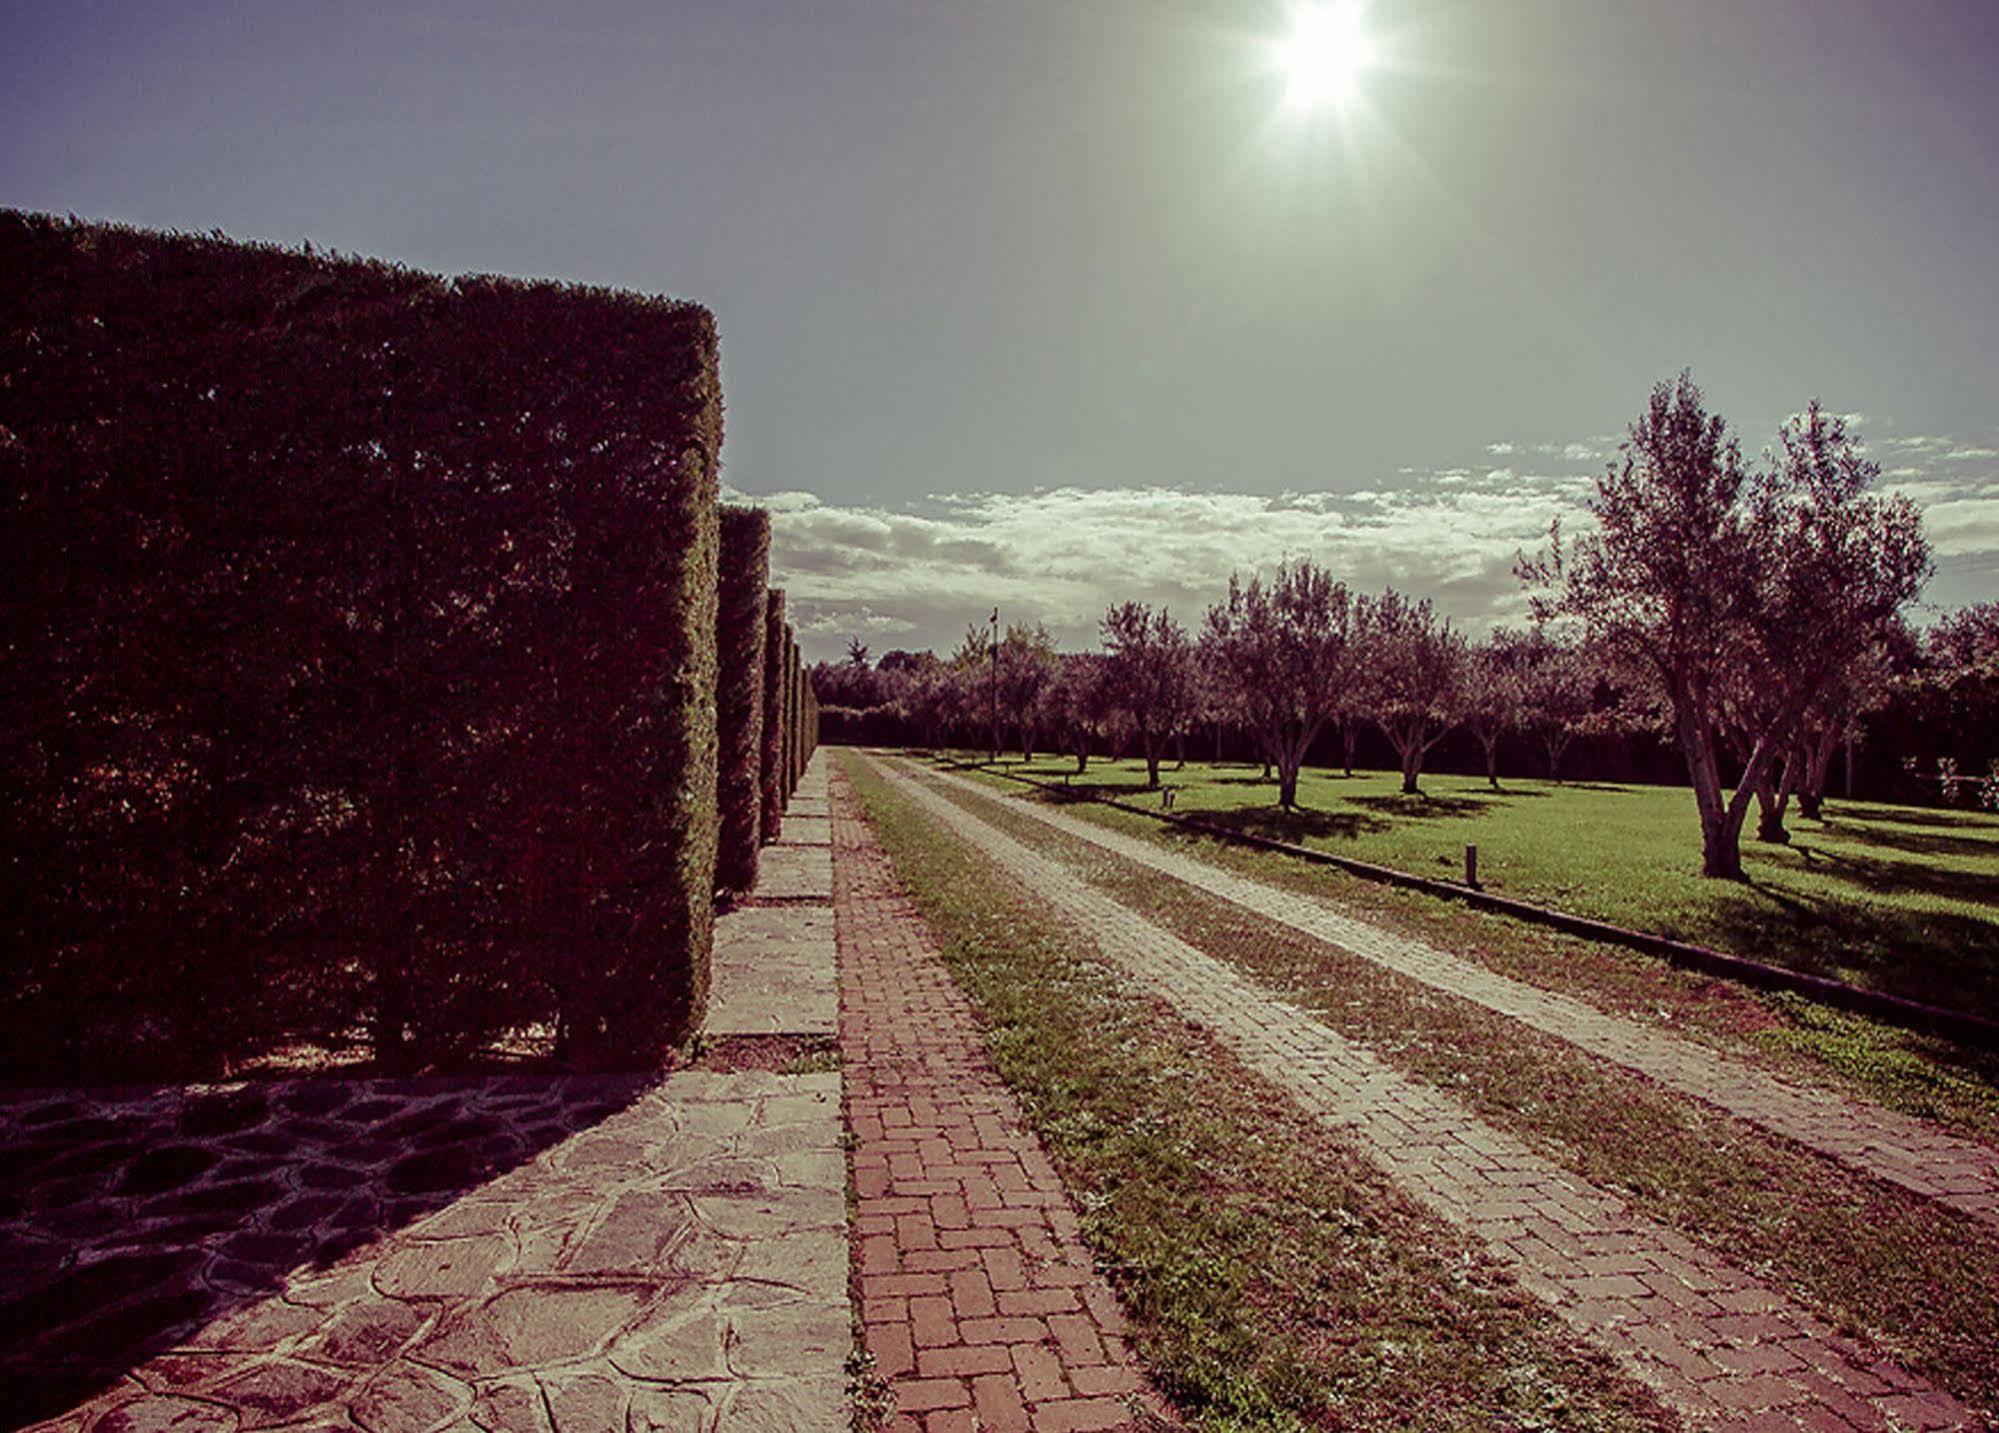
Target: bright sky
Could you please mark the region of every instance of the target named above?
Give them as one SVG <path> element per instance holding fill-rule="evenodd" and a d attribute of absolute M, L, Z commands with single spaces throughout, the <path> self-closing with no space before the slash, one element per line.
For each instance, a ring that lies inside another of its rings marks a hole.
<path fill-rule="evenodd" d="M 779 562 L 816 658 L 858 633 L 875 648 L 949 643 L 994 603 L 1082 642 L 1113 597 L 1163 599 L 1192 620 L 1235 568 L 1308 554 L 1367 586 L 1395 580 L 1475 626 L 1517 611 L 1510 560 L 1581 494 L 1654 382 L 1687 366 L 1756 453 L 1810 396 L 1855 414 L 1877 460 L 1925 503 L 1943 567 L 1929 595 L 1945 606 L 1999 595 L 1999 13 L 1994 0 L 1372 0 L 1363 20 L 1374 58 L 1340 104 L 1304 110 L 1270 47 L 1292 25 L 1285 0 L 730 0 L 726 3 L 109 3 L 0 0 L 0 205 L 362 251 L 430 269 L 555 276 L 698 299 L 720 317 L 729 413 L 725 482 L 779 510 Z"/>

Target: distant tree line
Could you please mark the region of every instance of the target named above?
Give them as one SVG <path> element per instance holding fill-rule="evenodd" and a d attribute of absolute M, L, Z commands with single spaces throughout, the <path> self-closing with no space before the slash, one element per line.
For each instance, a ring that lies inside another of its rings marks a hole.
<path fill-rule="evenodd" d="M 1790 808 L 1819 816 L 1836 760 L 1872 745 L 1891 749 L 1902 779 L 1894 794 L 1999 801 L 1999 657 L 1999 602 L 1963 609 L 1917 635 L 1905 617 L 1933 568 L 1918 511 L 1907 498 L 1877 491 L 1878 470 L 1840 420 L 1815 403 L 1785 426 L 1763 463 L 1753 465 L 1687 374 L 1658 386 L 1587 506 L 1593 525 L 1519 562 L 1533 620 L 1474 640 L 1422 598 L 1396 591 L 1357 592 L 1309 557 L 1233 579 L 1195 627 L 1143 602 L 1117 602 L 1101 617 L 1101 652 L 1060 653 L 1041 625 L 1009 624 L 997 642 L 975 625 L 952 654 L 895 651 L 871 665 L 864 645 L 812 671 L 829 739 L 1061 752 L 1083 773 L 1095 753 L 1143 759 L 1151 785 L 1198 733 L 1264 764 L 1282 808 L 1297 805 L 1299 773 L 1312 753 L 1334 751 L 1349 774 L 1363 741 L 1393 758 L 1413 795 L 1438 744 L 1455 737 L 1497 789 L 1504 745 L 1527 745 L 1548 777 L 1559 780 L 1573 744 L 1670 745 L 1696 796 L 1706 875 L 1740 877 L 1740 839 L 1753 809 L 1757 840 L 1786 842 Z"/>

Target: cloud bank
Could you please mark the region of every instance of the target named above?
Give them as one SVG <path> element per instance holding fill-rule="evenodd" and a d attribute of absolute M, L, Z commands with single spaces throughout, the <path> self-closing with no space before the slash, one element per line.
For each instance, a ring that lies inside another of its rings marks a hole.
<path fill-rule="evenodd" d="M 1392 483 L 1361 491 L 1268 494 L 1155 487 L 1056 487 L 1021 493 L 936 494 L 901 508 L 835 505 L 804 491 L 732 497 L 773 510 L 773 579 L 784 587 L 809 658 L 834 659 L 854 635 L 878 653 L 897 647 L 947 649 L 997 604 L 1005 621 L 1044 622 L 1064 646 L 1094 646 L 1096 621 L 1110 602 L 1132 598 L 1167 606 L 1192 626 L 1223 590 L 1232 571 L 1266 570 L 1285 558 L 1311 557 L 1362 590 L 1390 585 L 1433 598 L 1441 610 L 1472 630 L 1524 619 L 1526 603 L 1513 569 L 1520 552 L 1538 550 L 1555 518 L 1572 530 L 1588 522 L 1581 506 L 1615 440 L 1602 437 L 1574 443 L 1493 443 L 1486 452 L 1519 465 L 1399 472 Z M 1922 505 L 1941 571 L 1930 596 L 1947 604 L 1978 599 L 1999 564 L 1999 474 L 1971 444 L 1920 437 L 1876 442 L 1885 487 L 1906 492 Z M 1573 471 L 1528 471 L 1536 459 L 1580 466 Z"/>

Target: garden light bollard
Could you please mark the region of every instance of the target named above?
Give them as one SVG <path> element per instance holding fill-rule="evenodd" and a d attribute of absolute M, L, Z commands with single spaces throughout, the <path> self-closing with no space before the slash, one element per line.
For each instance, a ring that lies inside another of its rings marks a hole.
<path fill-rule="evenodd" d="M 1464 849 L 1464 858 L 1465 884 L 1470 888 L 1476 890 L 1481 888 L 1477 873 L 1478 847 L 1474 844 L 1467 844 Z"/>

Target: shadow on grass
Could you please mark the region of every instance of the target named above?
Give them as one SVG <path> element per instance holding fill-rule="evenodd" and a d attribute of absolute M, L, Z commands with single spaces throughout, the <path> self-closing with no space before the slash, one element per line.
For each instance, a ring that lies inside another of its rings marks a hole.
<path fill-rule="evenodd" d="M 1912 827 L 1892 825 L 1878 826 L 1863 818 L 1820 822 L 1826 834 L 1870 846 L 1881 847 L 1920 856 L 1949 859 L 1984 859 L 1999 863 L 1999 840 L 1987 833 L 1984 838 L 1935 833 Z"/>
<path fill-rule="evenodd" d="M 1345 797 L 1344 801 L 1383 815 L 1412 820 L 1426 820 L 1483 816 L 1495 805 L 1526 793 L 1505 792 L 1474 796 L 1441 796 L 1429 793 L 1407 794 L 1398 792 L 1393 794 Z"/>
<path fill-rule="evenodd" d="M 1711 912 L 1712 929 L 1696 936 L 1730 951 L 1829 978 L 1854 981 L 1884 992 L 1999 1019 L 1999 924 L 1955 912 L 1909 910 L 1841 897 L 1818 898 L 1756 880 L 1715 896 Z"/>
<path fill-rule="evenodd" d="M 1827 803 L 1828 823 L 1846 826 L 1884 824 L 1949 830 L 1976 829 L 1990 834 L 1995 829 L 1992 815 L 1941 808 L 1921 808 L 1911 807 L 1883 808 L 1873 807 L 1857 808 L 1850 804 L 1835 800 Z"/>
<path fill-rule="evenodd" d="M 420 1079 L 292 1079 L 227 1089 L 195 1086 L 20 1092 L 0 1096 L 0 1403 L 10 1426 L 57 1414 L 107 1388 L 148 1358 L 193 1338 L 221 1314 L 270 1299 L 300 1267 L 327 1267 L 626 1107 L 656 1082 L 657 1076 L 516 1075 Z"/>
<path fill-rule="evenodd" d="M 1265 838 L 1297 843 L 1312 839 L 1352 840 L 1365 833 L 1390 829 L 1392 823 L 1366 813 L 1329 811 L 1306 807 L 1287 810 L 1273 806 L 1246 806 L 1223 810 L 1199 810 L 1186 813 L 1213 825 Z"/>
<path fill-rule="evenodd" d="M 1999 872 L 1968 871 L 1903 860 L 1878 858 L 1798 844 L 1797 848 L 1807 870 L 1852 884 L 1860 893 L 1913 894 L 1990 906 L 1999 912 Z"/>

